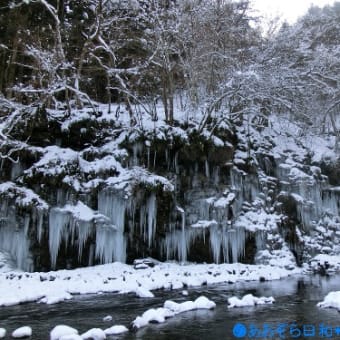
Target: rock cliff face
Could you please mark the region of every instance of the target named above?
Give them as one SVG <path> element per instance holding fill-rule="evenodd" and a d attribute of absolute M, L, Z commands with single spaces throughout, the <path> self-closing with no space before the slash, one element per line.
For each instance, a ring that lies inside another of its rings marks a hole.
<path fill-rule="evenodd" d="M 317 253 L 340 253 L 339 240 L 340 232 L 339 207 L 340 191 L 335 158 L 318 154 L 289 135 L 278 134 L 273 126 L 257 129 L 252 126 L 242 127 L 227 121 L 211 122 L 202 130 L 194 123 L 178 122 L 176 126 L 169 126 L 161 122 L 150 122 L 132 128 L 114 116 L 81 111 L 66 119 L 39 108 L 24 122 L 18 122 L 10 132 L 12 139 L 2 146 L 2 154 L 10 153 L 12 159 L 2 158 L 0 193 L 0 251 L 9 254 L 18 267 L 25 270 L 44 270 L 82 266 L 115 261 L 130 262 L 137 258 L 150 256 L 162 260 L 209 262 L 281 263 L 287 267 L 304 262 Z"/>

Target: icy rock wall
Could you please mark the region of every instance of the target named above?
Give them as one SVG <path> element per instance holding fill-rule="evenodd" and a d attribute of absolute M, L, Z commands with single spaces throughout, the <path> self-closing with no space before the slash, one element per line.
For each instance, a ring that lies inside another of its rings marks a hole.
<path fill-rule="evenodd" d="M 247 233 L 245 228 L 235 226 L 234 223 L 240 213 L 245 202 L 250 202 L 256 198 L 259 192 L 259 188 L 258 177 L 253 176 L 248 179 L 246 173 L 236 168 L 231 169 L 232 179 L 231 183 L 220 183 L 216 186 L 216 177 L 211 180 L 209 171 L 198 173 L 196 169 L 192 180 L 190 189 L 186 191 L 185 195 L 184 208 L 177 208 L 181 216 L 181 225 L 173 226 L 167 234 L 163 243 L 163 252 L 168 260 L 175 258 L 183 262 L 192 257 L 193 251 L 197 251 L 197 247 L 193 248 L 196 243 L 208 249 L 211 256 L 212 261 L 217 263 L 224 262 L 237 262 L 244 258 Z M 260 247 L 263 247 L 264 239 L 262 236 L 258 241 Z M 209 165 L 205 165 L 205 170 L 209 169 Z"/>
<path fill-rule="evenodd" d="M 311 230 L 322 217 L 326 213 L 336 216 L 339 215 L 340 197 L 335 188 L 330 187 L 326 176 L 312 174 L 310 175 L 291 164 L 282 163 L 278 165 L 278 175 L 283 193 L 289 195 L 295 201 L 298 214 L 298 218 L 305 230 Z M 311 167 L 311 171 L 315 170 L 316 167 Z"/>

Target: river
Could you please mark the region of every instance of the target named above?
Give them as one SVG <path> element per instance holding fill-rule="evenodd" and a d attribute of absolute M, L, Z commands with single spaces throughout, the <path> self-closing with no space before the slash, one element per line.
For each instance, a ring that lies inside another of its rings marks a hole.
<path fill-rule="evenodd" d="M 236 323 L 242 323 L 247 327 L 253 324 L 260 327 L 265 323 L 273 327 L 281 323 L 292 324 L 296 321 L 299 328 L 305 324 L 315 326 L 316 335 L 310 339 L 320 339 L 325 338 L 317 334 L 321 323 L 335 327 L 340 325 L 340 315 L 335 309 L 321 309 L 315 306 L 329 291 L 340 290 L 340 274 L 329 277 L 311 276 L 298 276 L 270 282 L 253 282 L 219 285 L 188 289 L 189 296 L 183 296 L 181 290 L 164 290 L 154 292 L 156 297 L 149 299 L 140 299 L 131 294 L 125 295 L 108 294 L 96 295 L 77 296 L 72 300 L 53 305 L 30 303 L 9 307 L 0 307 L 0 327 L 5 327 L 9 335 L 17 327 L 28 325 L 32 327 L 33 331 L 32 339 L 43 340 L 48 339 L 50 330 L 57 324 L 66 324 L 76 328 L 81 332 L 96 327 L 104 329 L 116 324 L 122 324 L 127 326 L 139 315 L 150 308 L 162 306 L 165 300 L 170 299 L 180 302 L 194 299 L 200 295 L 204 295 L 215 302 L 217 306 L 215 310 L 200 310 L 183 313 L 169 319 L 163 324 L 152 324 L 136 332 L 127 333 L 111 338 L 116 339 L 178 340 L 183 339 L 236 339 L 233 334 L 233 328 Z M 276 300 L 276 304 L 232 309 L 227 309 L 227 299 L 233 295 L 242 296 L 250 293 L 257 296 L 273 296 Z M 114 319 L 110 322 L 104 322 L 103 317 L 110 315 Z M 285 333 L 285 339 L 293 338 L 288 328 Z M 274 336 L 270 339 L 281 339 L 278 335 Z M 295 337 L 302 339 L 303 335 Z"/>

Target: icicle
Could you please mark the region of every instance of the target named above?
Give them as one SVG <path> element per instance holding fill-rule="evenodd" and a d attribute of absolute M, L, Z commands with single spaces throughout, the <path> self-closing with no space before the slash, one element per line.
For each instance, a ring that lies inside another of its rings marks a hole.
<path fill-rule="evenodd" d="M 187 244 L 187 242 L 185 230 L 185 212 L 182 208 L 181 215 L 182 220 L 181 229 L 182 236 L 181 239 L 181 243 L 180 260 L 181 262 L 185 262 L 187 259 L 187 251 L 189 247 Z"/>
<path fill-rule="evenodd" d="M 54 270 L 55 267 L 61 241 L 63 236 L 63 231 L 67 233 L 68 229 L 71 219 L 71 215 L 67 212 L 65 212 L 58 208 L 54 208 L 50 210 L 49 219 L 49 246 L 51 261 L 51 266 Z"/>
<path fill-rule="evenodd" d="M 156 166 L 157 152 L 155 149 L 154 153 L 153 168 L 155 169 Z"/>
<path fill-rule="evenodd" d="M 10 178 L 11 176 L 11 181 L 13 181 L 15 180 L 23 173 L 24 169 L 21 162 L 20 161 L 16 163 L 12 163 L 11 173 Z"/>
<path fill-rule="evenodd" d="M 236 228 L 238 229 L 233 229 L 228 231 L 229 240 L 231 247 L 232 258 L 232 262 L 238 262 L 239 258 L 244 255 L 245 251 L 245 230 L 242 228 Z"/>
<path fill-rule="evenodd" d="M 213 227 L 215 228 L 210 228 L 210 244 L 213 257 L 215 263 L 219 263 L 221 254 L 222 238 L 222 236 L 218 227 Z"/>
<path fill-rule="evenodd" d="M 170 163 L 169 162 L 169 153 L 168 149 L 165 149 L 165 161 L 167 165 L 167 169 L 169 170 Z"/>
<path fill-rule="evenodd" d="M 17 212 L 15 207 L 11 206 L 6 198 L 2 200 L 0 207 L 0 250 L 10 254 L 18 268 L 27 271 L 33 271 L 33 262 L 30 250 L 30 242 L 28 236 L 28 231 L 30 223 L 30 217 L 27 213 L 22 221 L 20 218 L 20 223 L 17 219 Z"/>
<path fill-rule="evenodd" d="M 296 206 L 297 210 L 297 215 L 299 220 L 303 226 L 304 228 L 308 230 L 312 225 L 313 219 L 314 221 L 316 217 L 313 213 L 313 202 L 308 202 L 300 201 L 302 202 L 297 202 Z"/>
<path fill-rule="evenodd" d="M 148 219 L 148 246 L 150 247 L 153 241 L 154 241 L 156 228 L 156 221 L 157 209 L 156 196 L 153 192 L 148 199 L 146 209 L 147 209 Z"/>
<path fill-rule="evenodd" d="M 170 233 L 167 233 L 166 236 L 163 247 L 165 250 L 167 260 L 173 259 L 177 258 L 180 262 L 186 262 L 187 258 L 187 252 L 190 245 L 190 233 L 183 233 L 183 230 L 177 230 Z"/>
<path fill-rule="evenodd" d="M 44 215 L 42 211 L 38 210 L 36 211 L 36 215 L 37 233 L 37 238 L 39 243 L 41 243 L 43 231 L 43 219 Z"/>
<path fill-rule="evenodd" d="M 17 268 L 21 269 L 25 271 L 32 271 L 32 258 L 29 250 L 30 248 L 30 243 L 23 229 L 17 229 L 12 226 L 6 226 L 0 228 L 0 250 L 9 253 L 15 261 Z"/>
<path fill-rule="evenodd" d="M 26 214 L 25 213 L 24 222 L 24 234 L 27 238 L 28 234 L 28 231 L 30 223 L 30 215 Z"/>
<path fill-rule="evenodd" d="M 95 256 L 99 259 L 101 263 L 109 263 L 115 261 L 126 262 L 126 241 L 123 234 L 113 228 L 112 226 L 103 225 L 101 226 L 97 226 L 96 231 L 96 245 Z"/>
<path fill-rule="evenodd" d="M 139 158 L 142 156 L 144 148 L 144 144 L 140 142 L 133 144 L 132 149 L 133 154 L 132 157 L 132 166 L 139 166 L 140 164 Z"/>
<path fill-rule="evenodd" d="M 93 266 L 94 260 L 93 262 L 94 258 L 95 250 L 95 245 L 93 244 L 91 244 L 89 248 L 89 255 L 88 262 L 88 266 Z"/>
<path fill-rule="evenodd" d="M 88 221 L 78 221 L 78 223 L 77 224 L 73 224 L 77 226 L 78 242 L 78 257 L 79 261 L 81 260 L 83 249 L 85 245 L 86 242 L 91 234 L 92 230 L 92 227 L 93 223 Z"/>
<path fill-rule="evenodd" d="M 209 163 L 207 159 L 205 161 L 205 174 L 208 179 L 210 178 L 210 172 Z"/>
<path fill-rule="evenodd" d="M 257 230 L 255 235 L 255 239 L 257 251 L 261 250 L 265 250 L 266 248 L 267 235 L 266 231 L 261 230 Z"/>
<path fill-rule="evenodd" d="M 330 212 L 335 215 L 339 215 L 339 194 L 333 190 L 329 190 L 324 192 L 322 202 L 322 210 Z"/>
<path fill-rule="evenodd" d="M 125 217 L 127 206 L 127 201 L 122 198 L 113 191 L 107 190 L 99 192 L 98 199 L 98 210 L 110 219 L 115 229 L 107 226 L 97 227 L 96 237 L 96 257 L 105 261 L 104 263 L 115 261 L 125 262 L 126 256 L 126 242 L 124 234 L 125 222 Z"/>
<path fill-rule="evenodd" d="M 148 170 L 150 168 L 150 164 L 151 150 L 151 144 L 149 140 L 146 140 L 145 143 L 145 145 L 147 149 L 147 166 Z"/>
<path fill-rule="evenodd" d="M 216 166 L 218 167 L 214 167 L 213 170 L 213 179 L 214 185 L 218 186 L 220 183 L 220 167 Z"/>
<path fill-rule="evenodd" d="M 178 154 L 180 153 L 176 152 L 175 155 L 174 160 L 174 164 L 175 174 L 179 175 L 177 174 L 181 173 L 179 172 L 178 159 Z"/>
<path fill-rule="evenodd" d="M 163 249 L 165 250 L 166 256 L 168 260 L 177 258 L 181 262 L 187 262 L 187 253 L 191 243 L 193 233 L 190 233 L 190 231 L 187 231 L 185 227 L 185 210 L 177 205 L 176 209 L 181 215 L 181 230 L 170 231 L 166 236 L 165 240 L 163 244 Z"/>
<path fill-rule="evenodd" d="M 223 229 L 222 236 L 222 240 L 223 258 L 225 263 L 229 263 L 230 262 L 230 258 L 229 253 L 230 252 L 229 237 L 228 237 L 229 235 L 225 227 Z"/>
<path fill-rule="evenodd" d="M 233 211 L 236 216 L 241 212 L 243 203 L 246 201 L 250 203 L 256 198 L 259 193 L 259 185 L 258 176 L 251 175 L 244 172 L 234 167 L 233 167 L 230 174 L 231 176 L 231 183 L 233 191 L 237 192 L 237 196 L 233 203 Z"/>
<path fill-rule="evenodd" d="M 148 245 L 148 247 L 151 247 L 152 243 L 153 243 L 155 238 L 156 227 L 157 207 L 156 196 L 153 192 L 147 200 L 146 205 L 141 206 L 140 211 L 140 223 L 139 221 L 140 229 L 140 234 Z"/>
<path fill-rule="evenodd" d="M 210 208 L 213 202 L 213 199 L 201 199 L 199 203 L 199 220 L 206 220 L 206 221 L 210 220 Z"/>

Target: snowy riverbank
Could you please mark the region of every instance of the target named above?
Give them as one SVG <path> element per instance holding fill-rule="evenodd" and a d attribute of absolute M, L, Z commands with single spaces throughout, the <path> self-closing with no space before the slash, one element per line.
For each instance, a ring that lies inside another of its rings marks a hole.
<path fill-rule="evenodd" d="M 0 301 L 0 306 L 8 306 L 26 302 L 31 302 L 35 301 L 50 304 L 57 303 L 64 300 L 72 299 L 73 295 L 82 294 L 96 294 L 112 292 L 121 293 L 133 293 L 138 294 L 141 290 L 146 291 L 161 289 L 181 289 L 187 287 L 207 285 L 221 283 L 233 283 L 243 281 L 274 280 L 303 272 L 301 268 L 287 269 L 277 266 L 234 264 L 194 264 L 182 265 L 175 263 L 159 263 L 152 268 L 136 269 L 132 266 L 116 262 L 116 263 L 71 270 L 63 270 L 45 273 L 37 273 L 9 272 L 0 274 L 0 291 L 7 294 L 1 294 Z"/>

